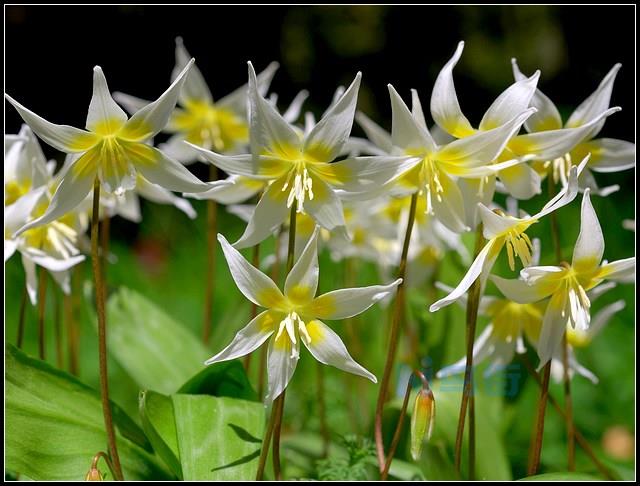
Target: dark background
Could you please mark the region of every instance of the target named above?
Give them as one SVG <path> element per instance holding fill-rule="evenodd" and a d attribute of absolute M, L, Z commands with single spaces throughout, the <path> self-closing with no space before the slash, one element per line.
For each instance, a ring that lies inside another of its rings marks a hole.
<path fill-rule="evenodd" d="M 362 6 L 314 7 L 222 6 L 6 6 L 5 91 L 50 121 L 82 126 L 91 93 L 92 66 L 102 65 L 112 89 L 150 98 L 158 96 L 166 88 L 174 61 L 174 38 L 180 34 L 211 87 L 215 99 L 219 98 L 246 81 L 246 60 L 252 60 L 259 69 L 276 59 L 281 65 L 272 86 L 286 104 L 297 91 L 306 87 L 312 94 L 307 106 L 321 110 L 338 84 L 350 82 L 358 69 L 364 74 L 359 107 L 383 122 L 391 115 L 386 84 L 391 83 L 406 97 L 410 88 L 418 89 L 426 105 L 437 73 L 452 54 L 458 41 L 464 39 L 467 47 L 454 73 L 462 108 L 473 123 L 478 121 L 490 103 L 512 80 L 510 58 L 516 56 L 525 74 L 541 68 L 540 86 L 566 114 L 592 91 L 615 62 L 624 64 L 615 85 L 612 103 L 622 105 L 623 111 L 608 119 L 605 132 L 626 139 L 634 138 L 634 6 L 489 6 L 412 6 L 408 7 Z M 7 133 L 19 130 L 20 120 L 14 109 L 6 112 Z"/>

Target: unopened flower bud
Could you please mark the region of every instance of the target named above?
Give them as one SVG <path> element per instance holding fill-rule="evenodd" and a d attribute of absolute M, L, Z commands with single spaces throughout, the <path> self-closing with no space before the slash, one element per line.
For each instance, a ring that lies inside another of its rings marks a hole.
<path fill-rule="evenodd" d="M 87 474 L 86 473 L 85 480 L 88 481 L 102 481 L 103 477 L 100 471 L 96 467 L 92 465 L 92 466 Z"/>
<path fill-rule="evenodd" d="M 432 432 L 435 419 L 435 401 L 431 390 L 423 388 L 418 392 L 415 401 L 411 421 L 410 433 L 411 437 L 411 454 L 413 459 L 417 461 L 420 457 L 422 449 L 423 440 L 430 438 Z"/>

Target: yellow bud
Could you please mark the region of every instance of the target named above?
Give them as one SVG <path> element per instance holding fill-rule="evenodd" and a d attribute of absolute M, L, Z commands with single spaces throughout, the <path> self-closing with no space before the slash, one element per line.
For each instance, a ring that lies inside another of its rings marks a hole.
<path fill-rule="evenodd" d="M 85 477 L 85 481 L 102 481 L 103 477 L 99 470 L 94 466 L 92 466 L 88 473 L 87 473 Z"/>
<path fill-rule="evenodd" d="M 422 449 L 422 444 L 424 439 L 429 439 L 431 435 L 435 418 L 435 401 L 431 390 L 423 388 L 418 393 L 415 400 L 411 421 L 410 433 L 411 439 L 411 454 L 413 459 L 417 461 L 420 457 Z"/>

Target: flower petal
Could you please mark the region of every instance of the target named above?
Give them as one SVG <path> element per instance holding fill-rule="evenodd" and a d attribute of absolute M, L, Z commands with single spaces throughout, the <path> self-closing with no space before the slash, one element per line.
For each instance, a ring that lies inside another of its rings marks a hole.
<path fill-rule="evenodd" d="M 440 72 L 436 80 L 432 93 L 430 108 L 434 121 L 448 133 L 458 138 L 467 137 L 475 132 L 468 120 L 461 111 L 454 84 L 452 73 L 453 69 L 461 57 L 464 46 L 464 41 L 460 41 L 453 56 L 445 65 Z"/>
<path fill-rule="evenodd" d="M 346 226 L 343 207 L 341 201 L 329 185 L 315 175 L 311 175 L 314 199 L 305 199 L 304 204 L 304 209 L 319 225 L 328 230 L 332 230 L 338 227 L 344 228 Z"/>
<path fill-rule="evenodd" d="M 185 193 L 183 196 L 201 200 L 211 199 L 223 204 L 228 205 L 242 203 L 260 192 L 261 190 L 266 189 L 267 185 L 265 181 L 252 179 L 248 177 L 235 175 L 226 178 L 231 184 L 224 186 L 218 186 L 204 192 L 198 193 Z"/>
<path fill-rule="evenodd" d="M 305 309 L 305 313 L 323 319 L 334 320 L 350 318 L 363 312 L 369 308 L 375 303 L 393 293 L 403 280 L 398 279 L 392 283 L 387 285 L 377 285 L 365 287 L 342 289 L 329 292 L 322 295 L 313 300 Z"/>
<path fill-rule="evenodd" d="M 444 307 L 460 299 L 469 289 L 476 280 L 482 273 L 487 274 L 493 265 L 497 257 L 503 243 L 492 240 L 487 243 L 479 253 L 458 285 L 448 295 L 432 304 L 429 308 L 430 312 L 435 312 Z"/>
<path fill-rule="evenodd" d="M 413 116 L 400 96 L 390 83 L 388 87 L 390 95 L 392 110 L 392 144 L 407 151 L 426 151 L 430 153 L 436 152 L 437 148 L 426 126 L 422 127 Z"/>
<path fill-rule="evenodd" d="M 34 262 L 28 257 L 24 255 L 21 255 L 22 262 L 25 273 L 25 283 L 29 299 L 32 305 L 36 305 L 37 301 L 37 281 L 36 266 Z M 44 271 L 44 269 L 40 269 L 40 271 Z"/>
<path fill-rule="evenodd" d="M 7 236 L 12 236 L 12 234 L 27 222 L 36 206 L 47 190 L 47 186 L 42 186 L 30 191 L 18 199 L 12 204 L 5 207 L 4 215 L 5 241 Z"/>
<path fill-rule="evenodd" d="M 541 193 L 541 176 L 527 164 L 523 163 L 501 170 L 498 175 L 501 181 L 509 192 L 510 195 L 518 199 L 523 200 L 529 199 L 536 195 Z"/>
<path fill-rule="evenodd" d="M 391 182 L 421 161 L 422 159 L 418 157 L 385 155 L 387 156 L 364 156 L 345 159 L 328 165 L 329 172 L 336 175 L 338 180 L 333 185 L 349 192 L 363 192 L 369 190 L 376 190 L 386 184 Z"/>
<path fill-rule="evenodd" d="M 191 68 L 185 80 L 180 94 L 180 98 L 183 102 L 196 100 L 211 103 L 213 100 L 210 90 L 202 74 L 195 63 Z M 172 81 L 178 78 L 181 73 L 189 63 L 192 58 L 185 47 L 183 41 L 182 37 L 176 37 L 175 42 L 175 65 L 171 77 Z"/>
<path fill-rule="evenodd" d="M 386 153 L 391 153 L 392 145 L 391 135 L 385 130 L 363 113 L 359 111 L 355 114 L 355 119 L 365 133 L 368 139 L 375 145 Z"/>
<path fill-rule="evenodd" d="M 282 161 L 269 157 L 254 156 L 250 154 L 230 155 L 222 155 L 190 143 L 186 141 L 186 144 L 195 150 L 199 155 L 212 164 L 230 174 L 237 175 L 246 176 L 257 179 L 272 180 L 281 176 L 292 167 L 290 163 Z"/>
<path fill-rule="evenodd" d="M 582 126 L 597 117 L 601 113 L 609 108 L 611 95 L 616 76 L 621 67 L 621 63 L 616 63 L 601 82 L 596 90 L 576 108 L 567 121 L 566 127 L 570 128 Z M 600 122 L 595 125 L 589 133 L 588 138 L 594 138 L 604 125 L 604 118 Z"/>
<path fill-rule="evenodd" d="M 296 368 L 299 357 L 299 340 L 294 343 L 292 343 L 287 333 L 282 333 L 279 339 L 272 338 L 269 343 L 267 360 L 268 390 L 263 402 L 267 405 L 277 398 L 286 388 Z"/>
<path fill-rule="evenodd" d="M 293 301 L 300 305 L 304 305 L 313 299 L 317 291 L 319 272 L 317 248 L 317 240 L 320 228 L 316 227 L 311 238 L 309 240 L 297 261 L 287 276 L 284 289 L 285 296 L 291 301 Z"/>
<path fill-rule="evenodd" d="M 127 113 L 131 114 L 135 113 L 147 105 L 151 103 L 150 101 L 120 92 L 114 92 L 112 96 L 115 101 L 125 109 Z"/>
<path fill-rule="evenodd" d="M 537 112 L 532 115 L 525 123 L 525 127 L 528 132 L 538 132 L 548 130 L 553 130 L 563 128 L 562 119 L 560 114 L 554 103 L 540 90 L 536 89 L 529 106 L 536 108 Z M 518 81 L 526 79 L 519 69 L 515 58 L 511 59 L 514 74 L 514 78 Z"/>
<path fill-rule="evenodd" d="M 591 131 L 600 121 L 614 113 L 620 111 L 620 107 L 614 107 L 603 112 L 597 117 L 590 122 L 579 127 L 549 130 L 540 132 L 517 136 L 509 142 L 508 148 L 517 156 L 521 156 L 529 154 L 533 154 L 536 160 L 541 160 L 545 161 L 554 159 L 560 157 L 574 149 L 575 146 L 589 136 Z"/>
<path fill-rule="evenodd" d="M 505 279 L 492 274 L 490 278 L 504 296 L 508 299 L 514 302 L 524 304 L 536 302 L 545 298 L 557 291 L 560 286 L 561 281 L 551 278 L 541 278 L 534 283 L 529 284 L 527 281 L 520 279 Z M 534 267 L 528 267 L 521 271 L 521 275 L 525 270 L 529 270 Z M 559 272 L 563 270 L 559 267 L 554 267 Z"/>
<path fill-rule="evenodd" d="M 597 276 L 599 278 L 605 278 L 611 280 L 629 283 L 635 281 L 635 257 L 631 257 L 625 259 L 619 260 L 603 265 L 600 269 Z"/>
<path fill-rule="evenodd" d="M 351 357 L 339 336 L 330 328 L 319 320 L 314 320 L 306 324 L 307 332 L 310 338 L 310 343 L 303 339 L 301 340 L 312 355 L 320 362 L 324 364 L 333 366 L 344 371 L 366 378 L 377 384 L 377 380 L 375 376 L 359 364 Z"/>
<path fill-rule="evenodd" d="M 165 128 L 174 109 L 187 75 L 195 62 L 193 58 L 177 77 L 166 91 L 155 101 L 145 106 L 136 112 L 129 120 L 123 129 L 123 137 L 132 141 L 144 141 L 154 136 Z"/>
<path fill-rule="evenodd" d="M 53 272 L 60 272 L 68 270 L 72 267 L 85 260 L 85 255 L 77 255 L 64 259 L 55 258 L 44 254 L 37 255 L 27 251 L 29 259 L 41 267 Z"/>
<path fill-rule="evenodd" d="M 309 92 L 306 90 L 301 90 L 294 98 L 287 109 L 283 114 L 283 118 L 290 123 L 295 123 L 298 119 L 300 115 L 302 108 L 303 104 L 309 96 Z"/>
<path fill-rule="evenodd" d="M 539 69 L 529 78 L 518 80 L 503 92 L 498 97 L 488 109 L 482 119 L 479 126 L 479 130 L 489 130 L 500 126 L 506 123 L 527 109 L 535 92 L 540 73 Z"/>
<path fill-rule="evenodd" d="M 588 164 L 589 168 L 596 172 L 615 172 L 628 169 L 635 167 L 635 144 L 627 141 L 609 138 L 601 138 L 580 144 L 580 153 L 590 153 L 591 157 Z"/>
<path fill-rule="evenodd" d="M 440 172 L 439 179 L 442 191 L 437 196 L 432 194 L 431 199 L 434 213 L 438 220 L 448 228 L 453 231 L 459 233 L 470 230 L 465 223 L 466 216 L 464 203 L 461 191 L 454 180 L 443 172 Z"/>
<path fill-rule="evenodd" d="M 47 209 L 43 215 L 22 227 L 15 235 L 16 236 L 31 228 L 52 222 L 77 208 L 85 199 L 92 189 L 97 173 L 96 166 L 91 158 L 93 154 L 90 152 L 81 157 L 74 163 L 68 166 L 61 175 L 61 181 L 56 190 Z"/>
<path fill-rule="evenodd" d="M 358 72 L 353 82 L 340 98 L 331 107 L 305 138 L 303 149 L 306 153 L 321 154 L 321 160 L 329 162 L 335 159 L 340 153 L 350 134 L 356 109 L 357 99 L 362 74 Z"/>
<path fill-rule="evenodd" d="M 58 125 L 51 123 L 39 116 L 29 110 L 9 96 L 5 94 L 5 98 L 14 106 L 20 115 L 33 131 L 44 141 L 51 146 L 65 153 L 81 153 L 86 151 L 95 145 L 98 141 L 98 137 L 92 133 L 73 127 L 66 125 Z"/>
<path fill-rule="evenodd" d="M 243 118 L 248 118 L 247 113 L 249 100 L 248 99 L 249 87 L 245 84 L 217 101 L 217 106 L 229 109 Z M 265 96 L 268 90 L 272 80 L 279 66 L 278 62 L 271 62 L 264 70 L 257 75 L 257 91 L 261 96 Z"/>
<path fill-rule="evenodd" d="M 248 64 L 249 74 L 250 127 L 251 151 L 253 155 L 257 156 L 265 152 L 277 153 L 289 153 L 291 149 L 300 147 L 300 139 L 294 129 L 258 91 L 258 83 L 253 66 L 250 61 Z"/>
<path fill-rule="evenodd" d="M 275 331 L 279 319 L 278 314 L 268 310 L 259 314 L 248 324 L 237 333 L 230 344 L 217 354 L 205 361 L 205 365 L 231 360 L 250 354 L 266 341 Z"/>
<path fill-rule="evenodd" d="M 604 253 L 604 239 L 601 227 L 590 199 L 590 190 L 586 189 L 583 196 L 581 208 L 581 223 L 580 232 L 573 251 L 572 267 L 579 271 L 587 271 L 596 267 L 600 264 Z"/>
<path fill-rule="evenodd" d="M 128 118 L 125 112 L 119 107 L 110 94 L 105 76 L 100 66 L 95 66 L 93 70 L 93 93 L 89 108 L 86 124 L 86 129 L 95 132 L 110 134 L 115 133 L 120 127 L 126 123 Z"/>
<path fill-rule="evenodd" d="M 169 138 L 166 142 L 158 145 L 158 149 L 171 158 L 185 165 L 188 165 L 197 162 L 199 158 L 197 153 L 186 141 L 183 134 L 175 134 Z"/>
<path fill-rule="evenodd" d="M 255 304 L 265 308 L 272 308 L 282 304 L 284 297 L 274 282 L 266 275 L 252 265 L 232 246 L 228 242 L 222 234 L 218 234 L 218 238 L 234 281 L 239 289 L 245 297 Z"/>
<path fill-rule="evenodd" d="M 496 180 L 496 176 L 487 176 L 479 179 L 467 178 L 462 178 L 458 179 L 457 184 L 463 197 L 465 212 L 465 224 L 470 228 L 476 228 L 479 220 L 478 202 L 486 205 L 490 204 L 495 193 Z"/>
<path fill-rule="evenodd" d="M 559 346 L 562 342 L 562 338 L 565 332 L 568 321 L 566 305 L 567 297 L 565 292 L 555 292 L 552 296 L 549 302 L 544 316 L 541 330 L 537 345 L 537 350 L 540 360 L 539 369 L 547 363 L 554 355 Z"/>
<path fill-rule="evenodd" d="M 190 202 L 175 195 L 171 192 L 156 184 L 152 184 L 142 177 L 139 177 L 137 181 L 136 190 L 139 194 L 141 196 L 150 201 L 161 204 L 171 204 L 187 215 L 191 219 L 195 219 L 197 215 Z"/>
<path fill-rule="evenodd" d="M 210 189 L 215 186 L 229 184 L 224 181 L 217 181 L 209 183 L 202 182 L 180 163 L 170 158 L 157 149 L 140 143 L 133 143 L 125 146 L 125 149 L 129 158 L 137 170 L 150 182 L 169 190 L 183 192 L 202 192 Z"/>
<path fill-rule="evenodd" d="M 493 325 L 489 324 L 475 340 L 473 347 L 473 366 L 475 367 L 481 364 L 492 352 L 495 346 L 492 338 Z M 453 375 L 463 373 L 465 372 L 466 364 L 466 357 L 462 358 L 453 364 L 439 370 L 436 374 L 436 378 L 441 379 Z"/>
<path fill-rule="evenodd" d="M 234 246 L 239 249 L 245 248 L 256 245 L 265 239 L 282 224 L 285 220 L 289 212 L 287 205 L 288 192 L 284 192 L 283 189 L 287 179 L 286 174 L 272 183 L 266 190 L 257 205 L 252 217 L 240 239 L 234 243 Z"/>

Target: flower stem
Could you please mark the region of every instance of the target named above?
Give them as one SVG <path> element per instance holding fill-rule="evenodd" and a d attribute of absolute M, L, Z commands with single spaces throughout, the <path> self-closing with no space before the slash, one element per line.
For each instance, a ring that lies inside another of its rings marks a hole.
<path fill-rule="evenodd" d="M 103 281 L 106 286 L 107 278 L 107 269 L 109 249 L 110 233 L 110 218 L 106 213 L 100 223 L 99 233 L 100 239 L 100 245 L 102 272 Z"/>
<path fill-rule="evenodd" d="M 213 310 L 215 287 L 216 252 L 217 224 L 217 202 L 211 199 L 207 201 L 207 260 L 205 305 L 204 312 L 202 338 L 204 343 L 208 344 L 211 335 Z M 210 165 L 209 177 L 212 182 L 218 179 L 218 169 L 214 165 Z"/>
<path fill-rule="evenodd" d="M 272 458 L 273 462 L 274 478 L 278 481 L 282 480 L 280 461 L 280 443 L 281 429 L 283 416 L 285 396 L 286 390 L 283 390 L 274 403 L 276 410 L 274 425 L 273 442 L 272 446 L 273 450 Z"/>
<path fill-rule="evenodd" d="M 39 353 L 39 357 L 41 360 L 45 360 L 46 340 L 44 322 L 46 303 L 46 298 L 47 276 L 44 268 L 42 266 L 39 270 L 38 293 L 38 331 Z"/>
<path fill-rule="evenodd" d="M 468 292 L 466 315 L 466 359 L 463 389 L 455 443 L 454 462 L 456 471 L 460 474 L 461 466 L 462 445 L 467 412 L 469 408 L 469 468 L 468 473 L 469 479 L 473 479 L 475 475 L 475 404 L 473 378 L 473 351 L 481 289 L 481 282 L 478 277 L 471 286 Z M 479 224 L 476 232 L 474 257 L 478 255 L 484 243 L 482 224 Z"/>
<path fill-rule="evenodd" d="M 615 478 L 609 470 L 596 456 L 588 442 L 577 428 L 574 428 L 574 434 L 576 441 L 593 462 L 596 467 L 607 480 L 615 481 Z M 542 387 L 542 382 L 539 376 L 525 355 L 520 355 L 521 360 L 530 375 L 535 381 L 538 386 Z M 561 417 L 566 420 L 566 413 L 552 395 L 548 395 L 548 400 Z"/>
<path fill-rule="evenodd" d="M 399 268 L 398 277 L 403 279 L 397 289 L 394 305 L 392 321 L 387 356 L 376 406 L 375 421 L 375 436 L 377 456 L 379 468 L 381 473 L 384 469 L 385 463 L 385 455 L 382 431 L 382 418 L 384 405 L 388 393 L 391 375 L 393 368 L 398 341 L 404 306 L 405 279 L 407 259 L 410 240 L 415 217 L 418 193 L 412 194 L 409 213 Z"/>
<path fill-rule="evenodd" d="M 551 365 L 551 361 L 548 361 L 545 365 L 542 371 L 541 392 L 538 404 L 534 439 L 532 443 L 532 448 L 529 455 L 528 475 L 531 476 L 537 473 L 539 466 L 542 447 L 544 428 L 546 406 L 549 393 L 549 382 Z"/>
<path fill-rule="evenodd" d="M 91 223 L 91 236 L 92 264 L 94 276 L 96 307 L 98 322 L 99 354 L 99 363 L 101 396 L 104 420 L 107 437 L 109 452 L 114 468 L 114 475 L 116 480 L 124 480 L 118 454 L 109 398 L 107 358 L 105 293 L 99 249 L 99 236 L 98 232 L 99 222 L 100 182 L 97 176 L 94 183 L 93 198 L 93 209 Z"/>
<path fill-rule="evenodd" d="M 571 385 L 569 373 L 569 345 L 566 332 L 565 332 L 562 343 L 563 351 L 563 366 L 564 374 L 563 378 L 564 384 L 565 411 L 566 415 L 567 439 L 568 471 L 575 472 L 575 435 L 574 431 L 575 427 L 573 420 L 572 398 L 571 393 Z"/>
<path fill-rule="evenodd" d="M 26 285 L 23 288 L 23 290 L 19 313 L 18 331 L 17 338 L 17 347 L 22 348 L 24 336 L 25 320 L 26 306 L 28 295 Z"/>

